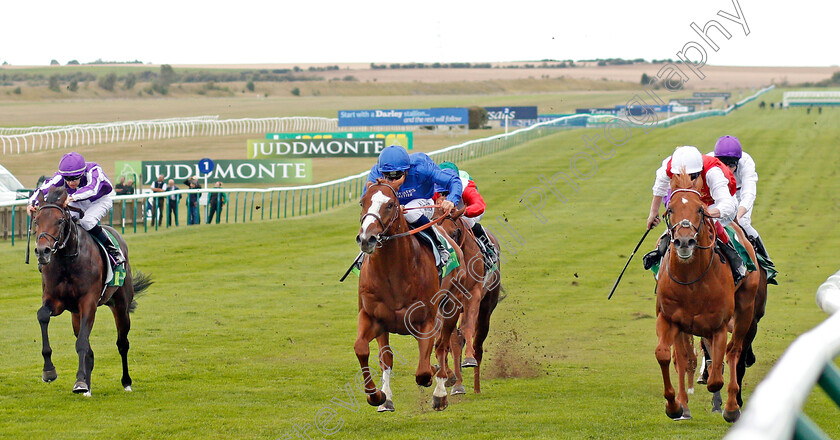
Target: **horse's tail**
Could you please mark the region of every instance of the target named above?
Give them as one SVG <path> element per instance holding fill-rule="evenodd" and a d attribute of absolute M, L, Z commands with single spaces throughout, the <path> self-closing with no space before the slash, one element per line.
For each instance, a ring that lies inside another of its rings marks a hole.
<path fill-rule="evenodd" d="M 133 313 L 137 306 L 136 298 L 146 293 L 146 289 L 153 283 L 151 275 L 147 275 L 139 271 L 137 271 L 134 276 L 133 281 L 134 297 L 129 305 L 128 310 L 129 313 Z"/>

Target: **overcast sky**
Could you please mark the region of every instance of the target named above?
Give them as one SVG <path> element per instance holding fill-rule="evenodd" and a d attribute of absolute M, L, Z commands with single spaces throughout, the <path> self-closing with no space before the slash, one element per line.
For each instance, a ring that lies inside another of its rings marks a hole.
<path fill-rule="evenodd" d="M 716 53 L 706 45 L 708 65 L 819 66 L 840 65 L 840 51 L 835 46 L 840 38 L 840 2 L 811 0 L 783 1 L 737 0 L 749 30 L 749 36 L 741 25 L 716 14 L 721 10 L 737 16 L 734 0 L 672 0 L 474 1 L 470 0 L 376 1 L 239 0 L 230 2 L 207 2 L 172 0 L 148 0 L 141 2 L 95 0 L 65 1 L 4 1 L 0 29 L 0 59 L 14 65 L 48 65 L 53 58 L 63 64 L 73 59 L 85 63 L 100 59 L 111 61 L 139 60 L 147 63 L 194 64 L 395 62 L 508 61 L 550 59 L 633 58 L 657 59 L 672 58 L 689 42 L 704 43 L 690 27 L 692 21 L 702 28 L 710 20 L 717 20 L 731 35 L 729 41 L 715 30 L 709 32 L 719 49 Z M 697 58 L 696 50 L 688 56 Z"/>

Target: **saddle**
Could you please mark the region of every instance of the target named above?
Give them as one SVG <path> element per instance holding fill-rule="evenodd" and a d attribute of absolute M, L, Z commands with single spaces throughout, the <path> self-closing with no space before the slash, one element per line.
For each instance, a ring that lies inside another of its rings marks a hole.
<path fill-rule="evenodd" d="M 126 274 L 125 263 L 117 268 L 114 261 L 110 256 L 107 251 L 104 244 L 100 242 L 92 235 L 90 235 L 96 243 L 103 261 L 107 262 L 106 267 L 106 277 L 103 289 L 98 305 L 102 305 L 110 300 L 111 295 L 115 292 L 117 288 L 123 286 Z M 115 236 L 107 229 L 103 228 L 110 241 L 123 253 Z"/>

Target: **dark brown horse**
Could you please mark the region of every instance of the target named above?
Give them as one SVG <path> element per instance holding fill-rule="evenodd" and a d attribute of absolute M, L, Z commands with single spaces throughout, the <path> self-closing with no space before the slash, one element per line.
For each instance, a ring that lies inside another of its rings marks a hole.
<path fill-rule="evenodd" d="M 42 353 L 44 358 L 43 381 L 51 382 L 58 377 L 51 359 L 52 350 L 49 343 L 48 326 L 51 316 L 58 316 L 65 310 L 71 311 L 73 328 L 77 339 L 75 347 L 79 357 L 79 366 L 73 392 L 90 396 L 91 384 L 91 374 L 94 364 L 94 355 L 89 343 L 89 339 L 98 305 L 106 304 L 111 308 L 117 325 L 117 347 L 122 359 L 123 372 L 121 382 L 126 391 L 131 391 L 132 381 L 128 372 L 127 354 L 129 349 L 128 334 L 130 327 L 129 313 L 136 307 L 135 294 L 139 294 L 151 284 L 150 278 L 139 273 L 136 279 L 132 278 L 126 244 L 114 229 L 103 226 L 118 238 L 126 260 L 125 266 L 126 272 L 123 287 L 105 289 L 108 262 L 93 238 L 76 223 L 68 210 L 64 208 L 67 194 L 63 188 L 53 188 L 45 198 L 39 194 L 39 207 L 34 215 L 33 228 L 36 238 L 35 251 L 42 277 L 42 305 L 37 314 L 42 334 Z"/>
<path fill-rule="evenodd" d="M 737 399 L 740 388 L 736 373 L 744 342 L 753 322 L 756 294 L 760 280 L 759 272 L 753 270 L 735 286 L 730 268 L 715 252 L 715 227 L 698 192 L 701 180 L 694 181 L 684 173 L 673 176 L 671 183 L 672 194 L 665 217 L 673 242 L 663 260 L 657 283 L 657 333 L 659 340 L 656 353 L 663 377 L 667 416 L 676 419 L 689 414 L 684 380 L 680 380 L 679 393 L 676 397 L 670 378 L 671 346 L 678 342 L 678 353 L 687 351 L 680 348 L 681 333 L 703 336 L 711 341 L 712 359 L 707 387 L 711 393 L 723 388 L 722 362 L 725 354 L 730 374 L 728 397 L 723 415 L 727 421 L 733 422 L 740 416 L 740 408 Z M 751 258 L 755 259 L 754 251 L 742 232 L 736 228 L 739 240 L 748 248 Z M 684 378 L 687 359 L 676 361 L 679 378 Z M 734 323 L 733 336 L 727 345 L 727 330 L 731 319 Z"/>
<path fill-rule="evenodd" d="M 397 197 L 397 192 L 403 180 L 388 182 L 381 179 L 370 185 L 361 201 L 361 225 L 356 240 L 363 252 L 368 254 L 361 266 L 358 291 L 359 305 L 357 336 L 354 347 L 362 371 L 367 402 L 381 411 L 394 411 L 390 381 L 394 356 L 389 347 L 389 333 L 412 335 L 418 340 L 419 361 L 415 376 L 416 384 L 426 387 L 431 386 L 433 373 L 430 358 L 435 339 L 440 334 L 441 343 L 435 349 L 439 365 L 444 365 L 444 358 L 464 300 L 462 294 L 447 284 L 461 269 L 455 270 L 440 283 L 432 249 L 422 244 L 416 236 L 411 234 Z M 381 391 L 376 388 L 368 363 L 370 351 L 369 342 L 374 339 L 378 341 L 383 381 Z M 433 395 L 433 409 L 444 410 L 448 404 L 445 385 L 447 378 L 444 368 L 440 368 L 435 377 L 436 385 Z M 463 254 L 452 241 L 458 260 L 463 262 Z"/>
<path fill-rule="evenodd" d="M 460 322 L 460 332 L 454 333 L 450 342 L 453 354 L 455 382 L 452 389 L 452 395 L 465 394 L 461 369 L 474 367 L 474 393 L 480 393 L 480 366 L 483 354 L 483 344 L 489 332 L 490 317 L 499 301 L 501 289 L 501 279 L 498 258 L 496 264 L 497 269 L 488 275 L 485 271 L 484 256 L 471 229 L 460 215 L 461 211 L 441 223 L 441 227 L 460 247 L 464 256 L 462 263 L 465 269 L 461 278 L 453 278 L 452 283 L 455 288 L 460 290 L 466 298 Z M 493 234 L 487 231 L 487 235 L 492 242 L 498 255 L 500 247 L 499 242 Z M 462 361 L 461 346 L 465 349 L 463 363 Z"/>

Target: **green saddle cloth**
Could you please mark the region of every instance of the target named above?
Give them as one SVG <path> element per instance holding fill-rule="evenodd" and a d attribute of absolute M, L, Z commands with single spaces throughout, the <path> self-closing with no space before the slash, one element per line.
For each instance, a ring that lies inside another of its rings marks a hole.
<path fill-rule="evenodd" d="M 436 228 L 430 226 L 430 228 L 437 236 L 440 243 L 442 243 L 449 254 L 449 258 L 446 264 L 439 268 L 439 275 L 441 279 L 445 277 L 461 264 L 454 249 Z M 365 257 L 359 258 L 358 260 L 351 270 L 351 272 L 359 276 L 360 274 L 361 263 Z M 420 240 L 428 240 L 425 237 Z"/>
<path fill-rule="evenodd" d="M 126 274 L 125 263 L 117 267 L 114 267 L 111 259 L 104 247 L 102 243 L 100 243 L 94 237 L 94 239 L 102 248 L 105 254 L 105 259 L 108 263 L 108 278 L 106 283 L 106 287 L 116 286 L 117 287 L 123 286 Z M 111 242 L 119 249 L 121 249 L 119 243 L 115 236 L 107 229 L 103 228 L 104 231 Z"/>
<path fill-rule="evenodd" d="M 743 260 L 747 270 L 751 272 L 756 270 L 757 266 L 742 243 L 736 239 L 736 234 L 732 226 L 729 225 L 724 228 L 739 255 Z M 775 278 L 777 274 L 777 271 L 774 266 L 770 265 L 760 254 L 756 253 L 759 265 L 764 268 L 767 274 L 767 280 L 768 284 L 779 285 Z M 658 271 L 660 267 L 659 262 L 649 269 L 654 273 L 654 277 L 658 277 Z"/>

